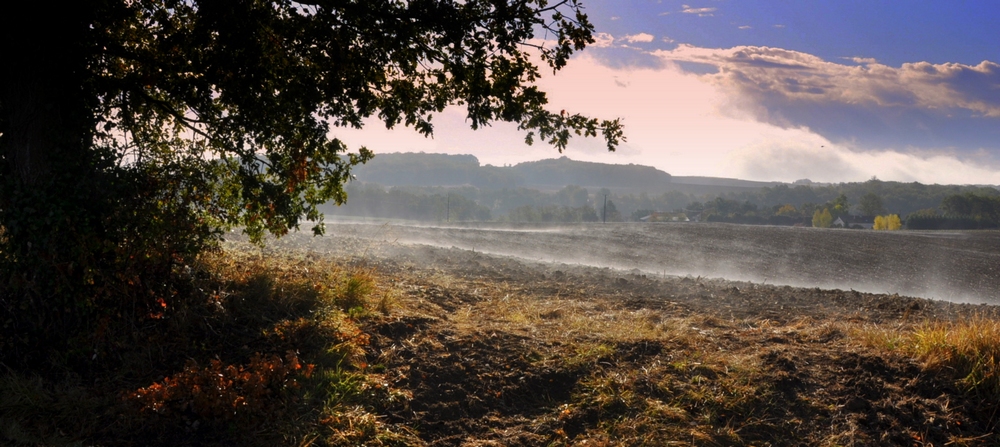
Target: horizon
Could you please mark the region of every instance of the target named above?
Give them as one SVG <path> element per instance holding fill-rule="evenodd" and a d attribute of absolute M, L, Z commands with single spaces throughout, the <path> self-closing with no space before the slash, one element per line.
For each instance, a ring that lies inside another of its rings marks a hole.
<path fill-rule="evenodd" d="M 1000 50 L 991 31 L 1000 20 L 1000 10 L 984 0 L 946 6 L 939 3 L 871 4 L 858 1 L 819 2 L 804 4 L 766 1 L 749 4 L 726 0 L 686 1 L 633 1 L 585 0 L 585 11 L 594 25 L 596 42 L 577 54 L 559 74 L 544 76 L 536 84 L 549 95 L 550 108 L 602 118 L 623 118 L 627 140 L 616 153 L 608 153 L 600 139 L 574 138 L 562 154 L 542 142 L 528 147 L 515 124 L 501 123 L 474 131 L 468 129 L 464 110 L 454 105 L 435 117 L 434 138 L 424 138 L 411 129 L 387 130 L 378 120 L 369 120 L 363 130 L 338 128 L 330 132 L 354 150 L 364 145 L 376 153 L 425 152 L 475 155 L 482 163 L 499 166 L 568 155 L 572 160 L 652 166 L 676 176 L 698 176 L 788 182 L 806 178 L 818 183 L 861 182 L 874 177 L 884 180 L 930 184 L 1000 185 Z"/>
<path fill-rule="evenodd" d="M 483 162 L 476 154 L 466 153 L 451 153 L 429 152 L 420 151 L 416 152 L 390 152 L 376 153 L 375 157 L 376 161 L 379 155 L 403 155 L 410 154 L 433 155 L 466 156 L 475 157 L 480 167 L 488 166 L 502 168 L 514 167 L 519 164 L 565 158 L 571 161 L 623 166 L 634 166 L 651 167 L 667 174 L 672 178 L 678 177 L 685 178 L 709 178 L 723 180 L 733 180 L 749 182 L 786 184 L 790 185 L 821 186 L 857 183 L 865 183 L 873 180 L 883 182 L 916 183 L 927 185 L 950 186 L 971 186 L 990 187 L 1000 190 L 1000 184 L 973 184 L 969 183 L 957 184 L 928 183 L 920 182 L 904 182 L 881 179 L 876 177 L 857 181 L 818 181 L 807 178 L 798 179 L 791 181 L 769 180 L 757 180 L 734 177 L 723 177 L 707 175 L 678 175 L 651 165 L 632 162 L 626 163 L 619 163 L 583 160 L 577 160 L 565 154 L 556 154 L 552 157 L 498 165 Z"/>

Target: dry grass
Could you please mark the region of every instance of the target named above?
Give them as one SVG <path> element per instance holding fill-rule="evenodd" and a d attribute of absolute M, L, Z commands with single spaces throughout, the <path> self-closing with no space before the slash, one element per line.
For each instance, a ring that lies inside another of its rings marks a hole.
<path fill-rule="evenodd" d="M 108 366 L 96 369 L 90 382 L 77 379 L 56 380 L 10 371 L 0 375 L 0 444 L 74 445 L 79 443 L 109 445 L 172 445 L 196 443 L 200 445 L 380 445 L 412 444 L 413 434 L 389 427 L 373 413 L 379 405 L 400 399 L 400 395 L 366 372 L 365 351 L 369 337 L 358 328 L 357 321 L 371 314 L 389 312 L 392 296 L 374 270 L 342 266 L 329 259 L 299 254 L 263 256 L 254 249 L 231 249 L 224 253 L 207 254 L 190 271 L 190 295 L 169 303 L 162 315 L 137 330 L 136 343 L 118 344 L 111 357 L 96 359 Z"/>
<path fill-rule="evenodd" d="M 1000 323 L 986 318 L 916 325 L 870 326 L 804 316 L 777 321 L 761 317 L 727 317 L 663 306 L 642 306 L 574 284 L 561 288 L 548 284 L 541 293 L 527 284 L 465 277 L 433 268 L 395 270 L 390 278 L 370 263 L 341 261 L 302 252 L 264 255 L 254 249 L 235 249 L 205 257 L 202 265 L 192 267 L 191 296 L 142 329 L 144 344 L 123 347 L 105 362 L 119 362 L 94 379 L 54 381 L 12 371 L 0 375 L 0 442 L 29 445 L 99 444 L 104 445 L 425 445 L 430 428 L 404 422 L 417 398 L 406 386 L 439 380 L 414 373 L 414 365 L 432 364 L 429 371 L 460 371 L 449 378 L 497 392 L 468 398 L 510 411 L 521 401 L 533 407 L 504 420 L 495 412 L 486 416 L 500 425 L 521 421 L 549 445 L 770 445 L 784 433 L 790 445 L 869 445 L 886 442 L 867 432 L 864 422 L 844 408 L 850 403 L 830 397 L 842 355 L 856 349 L 863 360 L 891 351 L 920 359 L 928 372 L 953 375 L 957 383 L 980 402 L 1000 401 L 1000 376 L 995 359 L 1000 358 Z M 376 350 L 380 325 L 415 323 Z M 983 445 L 983 434 L 950 436 L 953 445 Z M 555 377 L 566 384 L 546 383 L 540 392 L 526 384 L 533 378 Z M 462 440 L 467 445 L 505 445 L 496 439 L 478 439 L 471 433 Z M 386 417 L 387 408 L 405 415 L 403 422 Z M 923 434 L 904 432 L 901 439 L 916 440 Z M 406 364 L 406 356 L 434 353 Z M 512 363 L 525 374 L 507 374 Z M 875 373 L 856 365 L 869 379 Z M 831 382 L 806 384 L 807 378 Z"/>
<path fill-rule="evenodd" d="M 858 337 L 870 345 L 914 357 L 922 361 L 928 370 L 952 375 L 962 389 L 984 402 L 1000 402 L 1000 321 L 975 316 L 961 321 L 935 321 L 919 324 L 914 327 L 892 328 L 870 327 L 858 332 Z"/>

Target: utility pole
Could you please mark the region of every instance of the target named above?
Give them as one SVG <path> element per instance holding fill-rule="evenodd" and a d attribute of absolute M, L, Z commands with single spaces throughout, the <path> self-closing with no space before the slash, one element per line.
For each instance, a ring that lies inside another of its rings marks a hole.
<path fill-rule="evenodd" d="M 604 205 L 602 215 L 602 223 L 606 223 L 607 200 L 607 194 L 604 194 Z"/>

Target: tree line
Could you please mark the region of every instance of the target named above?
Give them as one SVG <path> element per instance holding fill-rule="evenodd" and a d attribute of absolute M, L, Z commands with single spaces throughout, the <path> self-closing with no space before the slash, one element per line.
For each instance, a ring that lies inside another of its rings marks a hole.
<path fill-rule="evenodd" d="M 892 229 L 897 221 L 915 229 L 954 228 L 994 228 L 1000 220 L 1000 192 L 993 188 L 928 185 L 874 181 L 842 185 L 838 190 L 831 186 L 792 186 L 764 187 L 757 191 L 711 196 L 698 196 L 673 190 L 656 195 L 645 192 L 634 194 L 617 193 L 608 188 L 592 190 L 574 184 L 549 191 L 530 188 L 485 189 L 472 186 L 450 187 L 433 186 L 385 187 L 374 183 L 352 182 L 344 187 L 351 201 L 340 207 L 328 206 L 323 210 L 330 215 L 354 215 L 434 221 L 459 220 L 534 222 L 640 221 L 651 216 L 661 221 L 665 212 L 681 220 L 767 225 L 793 225 L 831 227 L 839 219 L 848 227 L 872 227 L 881 218 L 879 228 Z M 891 195 L 883 196 L 875 191 L 889 191 Z M 777 200 L 764 205 L 758 203 L 763 200 Z M 450 214 L 447 209 L 449 202 L 453 208 Z"/>

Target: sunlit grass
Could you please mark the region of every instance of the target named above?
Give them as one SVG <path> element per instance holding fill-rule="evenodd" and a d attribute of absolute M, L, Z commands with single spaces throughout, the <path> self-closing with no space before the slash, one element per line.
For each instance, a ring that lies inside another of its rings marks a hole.
<path fill-rule="evenodd" d="M 1000 321 L 976 316 L 962 321 L 937 321 L 925 323 L 909 329 L 866 328 L 859 336 L 871 345 L 912 356 L 922 361 L 927 369 L 953 375 L 962 389 L 984 402 L 997 402 L 1000 398 Z"/>

